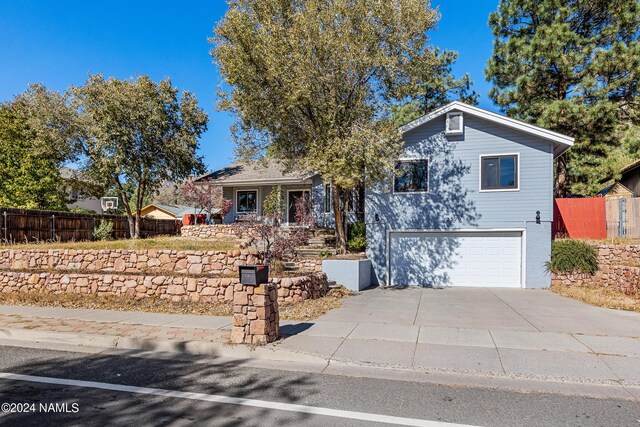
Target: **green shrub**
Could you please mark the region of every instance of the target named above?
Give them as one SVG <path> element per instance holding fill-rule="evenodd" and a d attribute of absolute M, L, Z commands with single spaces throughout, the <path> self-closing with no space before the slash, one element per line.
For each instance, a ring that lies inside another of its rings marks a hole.
<path fill-rule="evenodd" d="M 597 250 L 591 245 L 579 240 L 563 239 L 552 242 L 551 260 L 548 264 L 548 270 L 555 272 L 565 272 L 569 273 L 574 272 L 593 274 L 598 271 L 597 256 Z"/>
<path fill-rule="evenodd" d="M 319 257 L 321 258 L 325 258 L 330 257 L 334 255 L 332 251 L 328 250 L 321 250 L 319 253 Z"/>
<path fill-rule="evenodd" d="M 366 234 L 366 227 L 364 222 L 357 222 L 352 224 L 349 230 L 349 237 L 347 243 L 347 249 L 351 252 L 362 252 L 366 249 L 367 245 Z"/>
<path fill-rule="evenodd" d="M 109 221 L 101 220 L 99 224 L 94 228 L 92 233 L 93 237 L 97 240 L 110 240 L 112 236 L 113 230 L 113 223 Z"/>
<path fill-rule="evenodd" d="M 96 214 L 96 211 L 79 207 L 74 207 L 69 210 L 69 212 L 75 213 L 88 214 Z"/>

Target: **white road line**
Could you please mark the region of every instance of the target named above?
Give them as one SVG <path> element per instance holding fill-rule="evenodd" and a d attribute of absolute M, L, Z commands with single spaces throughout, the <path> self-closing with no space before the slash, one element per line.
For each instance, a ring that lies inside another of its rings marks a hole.
<path fill-rule="evenodd" d="M 262 408 L 276 410 L 342 418 L 382 423 L 410 426 L 441 427 L 474 427 L 466 425 L 416 419 L 342 410 L 285 403 L 208 394 L 131 386 L 98 382 L 15 374 L 0 372 L 0 378 L 17 381 L 21 381 L 99 389 L 123 392 L 193 400 L 236 405 Z"/>

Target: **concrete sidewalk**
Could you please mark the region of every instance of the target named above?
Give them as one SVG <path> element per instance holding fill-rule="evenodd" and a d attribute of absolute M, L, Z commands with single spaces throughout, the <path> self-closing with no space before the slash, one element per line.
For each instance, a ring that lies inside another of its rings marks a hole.
<path fill-rule="evenodd" d="M 321 317 L 311 326 L 300 326 L 295 335 L 284 341 L 281 347 L 311 354 L 320 354 L 334 361 L 397 367 L 432 373 L 442 372 L 514 378 L 523 378 L 566 383 L 618 384 L 632 388 L 637 397 L 640 383 L 640 314 L 591 306 L 544 290 L 498 289 L 482 288 L 408 289 L 378 288 L 363 292 L 345 301 L 342 308 L 333 310 Z"/>
<path fill-rule="evenodd" d="M 179 352 L 227 357 L 313 364 L 319 372 L 341 374 L 357 366 L 361 375 L 413 380 L 422 380 L 443 383 L 481 385 L 499 388 L 502 383 L 519 390 L 565 391 L 572 393 L 640 400 L 640 339 L 632 336 L 587 334 L 575 332 L 541 331 L 525 321 L 527 330 L 516 330 L 498 322 L 495 327 L 452 327 L 415 324 L 418 314 L 412 312 L 413 322 L 405 315 L 396 316 L 400 323 L 373 323 L 364 306 L 384 302 L 387 310 L 402 310 L 384 299 L 382 292 L 347 299 L 344 307 L 330 312 L 316 322 L 281 322 L 281 331 L 285 338 L 272 345 L 254 348 L 226 344 L 232 324 L 230 318 L 222 317 L 40 307 L 0 306 L 0 344 L 48 343 L 132 350 Z M 418 295 L 410 291 L 407 298 L 413 300 Z M 339 320 L 350 313 L 352 320 Z"/>

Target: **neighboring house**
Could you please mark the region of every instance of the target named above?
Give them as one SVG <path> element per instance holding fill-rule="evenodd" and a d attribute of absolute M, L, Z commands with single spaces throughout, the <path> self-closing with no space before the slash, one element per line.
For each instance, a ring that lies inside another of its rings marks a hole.
<path fill-rule="evenodd" d="M 195 214 L 200 213 L 200 209 L 182 205 L 175 206 L 156 204 L 150 204 L 142 208 L 140 216 L 158 219 L 169 219 L 182 220 L 184 214 Z"/>
<path fill-rule="evenodd" d="M 625 167 L 620 171 L 621 175 L 621 178 L 613 184 L 601 190 L 598 194 L 607 198 L 615 198 L 640 197 L 640 160 L 638 160 Z"/>
<path fill-rule="evenodd" d="M 365 214 L 368 241 L 367 254 L 372 263 L 374 281 L 383 285 L 408 286 L 471 286 L 540 288 L 549 286 L 551 279 L 546 266 L 550 258 L 553 211 L 553 160 L 573 145 L 573 138 L 455 101 L 400 128 L 405 144 L 404 153 L 397 163 L 396 174 L 390 173 L 387 182 L 366 189 Z M 224 221 L 231 222 L 246 213 L 260 214 L 262 201 L 274 185 L 280 184 L 287 190 L 289 206 L 301 192 L 309 191 L 319 226 L 332 223 L 328 188 L 316 174 L 287 173 L 272 165 L 265 167 L 236 164 L 200 178 L 214 180 L 223 186 L 225 197 L 233 200 L 234 208 Z"/>
<path fill-rule="evenodd" d="M 60 175 L 65 182 L 64 190 L 66 193 L 69 200 L 67 207 L 69 209 L 79 208 L 88 210 L 100 214 L 104 213 L 103 212 L 100 199 L 86 193 L 85 188 L 91 184 L 86 184 L 79 172 L 73 169 L 64 166 L 60 168 Z"/>
<path fill-rule="evenodd" d="M 615 182 L 597 193 L 596 195 L 604 197 L 607 199 L 615 199 L 635 197 L 634 193 L 628 188 L 619 182 Z"/>

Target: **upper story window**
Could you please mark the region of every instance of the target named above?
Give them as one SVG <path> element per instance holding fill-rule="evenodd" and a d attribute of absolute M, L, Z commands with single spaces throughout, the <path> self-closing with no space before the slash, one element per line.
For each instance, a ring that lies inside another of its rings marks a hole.
<path fill-rule="evenodd" d="M 429 164 L 427 159 L 417 159 L 415 160 L 401 160 L 396 163 L 396 171 L 394 183 L 394 193 L 428 192 L 429 188 Z"/>
<path fill-rule="evenodd" d="M 517 190 L 519 187 L 519 156 L 516 154 L 511 154 L 507 155 L 494 155 L 481 157 L 481 190 L 485 191 L 498 190 Z"/>
<path fill-rule="evenodd" d="M 243 213 L 247 214 L 252 213 L 257 213 L 257 190 L 238 190 L 236 196 L 237 200 L 236 207 L 238 213 Z"/>
<path fill-rule="evenodd" d="M 463 133 L 463 112 L 451 112 L 446 114 L 446 122 L 445 135 L 459 135 Z"/>

